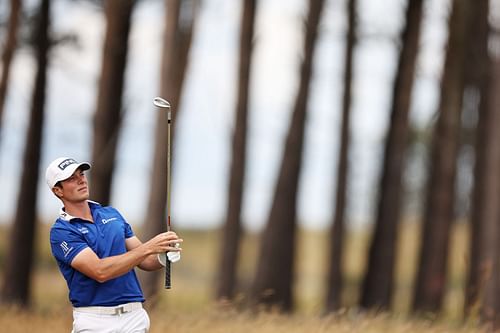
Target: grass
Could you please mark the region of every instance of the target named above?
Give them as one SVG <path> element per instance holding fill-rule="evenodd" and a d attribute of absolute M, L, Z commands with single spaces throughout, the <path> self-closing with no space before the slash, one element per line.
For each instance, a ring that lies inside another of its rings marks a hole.
<path fill-rule="evenodd" d="M 395 315 L 383 314 L 373 315 L 347 312 L 334 316 L 323 317 L 303 314 L 297 314 L 288 316 L 275 313 L 261 313 L 237 312 L 230 309 L 222 309 L 215 306 L 200 311 L 188 312 L 171 308 L 158 308 L 150 312 L 151 322 L 151 333 L 167 332 L 186 333 L 200 332 L 209 333 L 223 333 L 227 332 L 248 333 L 265 333 L 334 332 L 339 333 L 355 332 L 374 333 L 378 332 L 403 333 L 421 332 L 434 333 L 473 333 L 488 332 L 470 324 L 455 324 L 447 322 L 436 322 L 428 320 L 417 320 Z M 0 326 L 3 332 L 16 333 L 34 332 L 41 333 L 66 333 L 70 331 L 72 322 L 70 308 L 48 311 L 37 310 L 32 312 L 18 311 L 14 309 L 2 309 L 0 316 Z"/>
<path fill-rule="evenodd" d="M 185 241 L 182 261 L 173 265 L 173 289 L 168 291 L 161 290 L 157 307 L 150 310 L 152 333 L 168 331 L 181 332 L 257 332 L 261 333 L 274 332 L 475 332 L 484 332 L 474 321 L 464 322 L 462 318 L 463 285 L 467 244 L 466 229 L 462 224 L 456 225 L 453 233 L 450 266 L 449 288 L 446 295 L 444 313 L 438 317 L 414 318 L 409 315 L 418 245 L 418 225 L 407 224 L 403 226 L 398 253 L 397 280 L 393 312 L 375 315 L 357 311 L 355 307 L 364 270 L 366 253 L 369 241 L 369 230 L 351 232 L 347 237 L 344 263 L 346 286 L 343 298 L 347 307 L 334 316 L 322 317 L 325 290 L 324 283 L 327 266 L 328 232 L 301 231 L 298 246 L 307 251 L 298 251 L 295 286 L 296 312 L 292 315 L 242 312 L 213 303 L 213 292 L 216 278 L 215 271 L 219 248 L 219 234 L 214 231 L 179 231 Z M 0 312 L 0 327 L 3 332 L 68 332 L 72 329 L 71 306 L 67 298 L 67 287 L 50 254 L 47 239 L 48 226 L 43 226 L 40 231 L 36 272 L 33 278 L 31 310 L 27 312 L 5 307 Z M 258 235 L 246 235 L 243 241 L 238 271 L 238 299 L 243 302 L 255 271 L 255 262 L 258 252 Z M 7 236 L 5 230 L 0 230 L 0 261 L 4 256 Z"/>

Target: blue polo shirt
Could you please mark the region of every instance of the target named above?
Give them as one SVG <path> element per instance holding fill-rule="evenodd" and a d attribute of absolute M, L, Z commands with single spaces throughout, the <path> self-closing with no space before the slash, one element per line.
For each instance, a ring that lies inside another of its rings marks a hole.
<path fill-rule="evenodd" d="M 135 236 L 130 226 L 115 208 L 102 206 L 96 202 L 88 201 L 94 222 L 71 216 L 62 209 L 59 217 L 52 226 L 50 233 L 51 250 L 66 281 L 69 289 L 69 298 L 74 307 L 91 306 L 113 306 L 130 302 L 144 302 L 144 297 L 134 269 L 118 277 L 102 283 L 90 278 L 71 267 L 71 263 L 75 256 L 89 246 L 99 258 L 103 258 L 122 254 L 126 252 L 125 239 Z"/>

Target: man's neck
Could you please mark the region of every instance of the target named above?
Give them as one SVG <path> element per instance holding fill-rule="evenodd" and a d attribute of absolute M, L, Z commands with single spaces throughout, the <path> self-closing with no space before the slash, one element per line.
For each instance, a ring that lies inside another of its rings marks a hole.
<path fill-rule="evenodd" d="M 65 202 L 64 204 L 64 208 L 65 212 L 74 217 L 76 217 L 87 220 L 93 222 L 92 214 L 87 200 L 84 201 L 76 202 Z"/>

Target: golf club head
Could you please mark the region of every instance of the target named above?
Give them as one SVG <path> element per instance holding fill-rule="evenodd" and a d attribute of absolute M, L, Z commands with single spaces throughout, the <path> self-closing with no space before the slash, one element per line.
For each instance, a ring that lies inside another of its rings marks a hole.
<path fill-rule="evenodd" d="M 166 100 L 160 97 L 155 97 L 153 102 L 155 106 L 162 108 L 170 108 L 170 103 Z"/>

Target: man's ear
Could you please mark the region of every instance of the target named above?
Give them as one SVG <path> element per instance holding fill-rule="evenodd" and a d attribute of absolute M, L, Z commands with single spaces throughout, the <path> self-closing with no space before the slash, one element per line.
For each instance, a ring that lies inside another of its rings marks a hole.
<path fill-rule="evenodd" d="M 63 196 L 63 192 L 61 187 L 57 186 L 56 186 L 52 188 L 53 193 L 59 198 L 61 198 Z"/>

